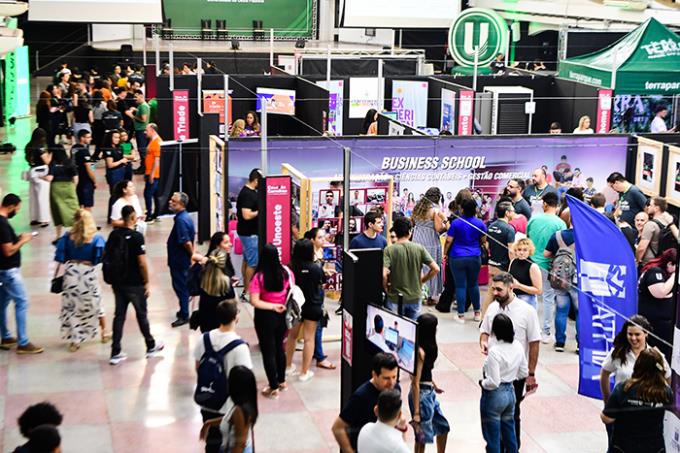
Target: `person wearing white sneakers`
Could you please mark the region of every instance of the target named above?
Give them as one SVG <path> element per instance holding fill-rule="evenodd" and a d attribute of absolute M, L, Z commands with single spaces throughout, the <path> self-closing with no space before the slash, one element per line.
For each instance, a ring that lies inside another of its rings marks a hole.
<path fill-rule="evenodd" d="M 151 334 L 147 314 L 147 300 L 149 296 L 149 279 L 146 259 L 144 238 L 142 234 L 134 230 L 137 219 L 136 213 L 133 207 L 128 205 L 123 207 L 121 212 L 124 226 L 113 230 L 109 237 L 104 251 L 103 264 L 104 280 L 111 285 L 115 296 L 115 314 L 113 324 L 113 332 L 111 356 L 109 361 L 110 365 L 117 365 L 128 357 L 121 349 L 121 343 L 128 304 L 132 304 L 135 310 L 138 323 L 147 347 L 146 358 L 152 358 L 165 347 L 163 343 L 155 340 Z"/>

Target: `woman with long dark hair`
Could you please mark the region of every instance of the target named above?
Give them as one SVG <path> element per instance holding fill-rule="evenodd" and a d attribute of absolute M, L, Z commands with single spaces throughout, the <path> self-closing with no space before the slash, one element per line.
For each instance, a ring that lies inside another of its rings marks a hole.
<path fill-rule="evenodd" d="M 72 160 L 68 158 L 66 151 L 62 145 L 55 145 L 52 155 L 52 160 L 49 167 L 49 173 L 46 177 L 50 182 L 50 206 L 52 217 L 56 230 L 56 238 L 53 243 L 55 244 L 62 234 L 62 230 L 64 226 L 71 227 L 73 224 L 75 213 L 81 208 L 76 193 L 76 187 L 78 179 L 77 169 Z"/>
<path fill-rule="evenodd" d="M 260 136 L 260 124 L 256 112 L 252 111 L 248 111 L 245 117 L 245 127 L 244 129 L 247 136 Z"/>
<path fill-rule="evenodd" d="M 442 453 L 446 451 L 447 438 L 450 427 L 448 422 L 444 415 L 436 398 L 436 394 L 444 392 L 436 384 L 433 379 L 432 372 L 435 362 L 438 357 L 438 347 L 436 336 L 438 321 L 437 317 L 427 312 L 417 317 L 418 327 L 417 333 L 418 355 L 415 375 L 413 376 L 411 388 L 408 398 L 413 421 L 418 425 L 422 431 L 424 443 L 420 443 L 416 440 L 415 453 L 424 453 L 426 444 L 432 444 L 436 436 L 437 452 Z"/>
<path fill-rule="evenodd" d="M 361 135 L 376 135 L 377 129 L 375 134 L 370 134 L 371 125 L 377 121 L 377 115 L 378 113 L 376 109 L 371 108 L 366 114 L 362 124 Z"/>
<path fill-rule="evenodd" d="M 52 126 L 52 112 L 51 100 L 52 96 L 49 91 L 44 90 L 40 92 L 39 99 L 36 105 L 36 121 L 38 128 L 45 130 L 48 134 Z"/>
<path fill-rule="evenodd" d="M 107 133 L 104 140 L 103 151 L 103 155 L 106 165 L 106 178 L 108 185 L 109 183 L 110 194 L 112 194 L 116 184 L 125 178 L 125 169 L 129 162 L 128 158 L 124 156 L 122 152 L 118 147 L 120 140 L 120 134 L 119 130 L 112 130 Z"/>
<path fill-rule="evenodd" d="M 125 179 L 116 184 L 114 188 L 112 198 L 113 202 L 109 218 L 113 227 L 124 227 L 124 222 L 122 218 L 122 211 L 123 207 L 129 205 L 133 207 L 137 215 L 138 220 L 144 220 L 144 212 L 142 208 L 138 197 L 136 194 L 136 188 L 134 184 L 131 180 Z"/>
<path fill-rule="evenodd" d="M 50 184 L 46 177 L 49 172 L 49 168 L 52 158 L 47 142 L 48 138 L 48 134 L 45 129 L 38 127 L 33 132 L 31 138 L 25 149 L 25 156 L 30 168 L 27 175 L 29 183 L 29 193 L 30 225 L 45 227 L 49 225 L 50 214 L 49 195 Z"/>
<path fill-rule="evenodd" d="M 513 382 L 528 376 L 528 368 L 527 359 L 523 348 L 519 342 L 514 340 L 514 329 L 512 321 L 507 315 L 500 313 L 493 318 L 492 327 L 492 340 L 483 368 L 483 379 L 479 381 L 482 392 L 480 407 L 482 430 L 484 438 L 487 443 L 486 452 L 500 452 L 503 445 L 506 452 L 511 453 L 518 451 L 514 417 L 516 398 Z"/>
<path fill-rule="evenodd" d="M 638 314 L 646 317 L 650 323 L 656 336 L 665 341 L 663 342 L 654 337 L 650 337 L 648 341 L 651 346 L 656 347 L 663 353 L 666 359 L 670 361 L 672 356 L 672 348 L 675 323 L 675 299 L 673 291 L 677 259 L 677 251 L 674 247 L 665 251 L 658 257 L 651 260 L 642 268 L 638 286 Z"/>
<path fill-rule="evenodd" d="M 253 453 L 254 446 L 252 441 L 254 437 L 253 430 L 258 417 L 257 390 L 256 380 L 252 370 L 245 366 L 238 365 L 231 368 L 228 379 L 230 395 L 225 406 L 227 411 L 225 416 L 206 421 L 201 432 L 200 438 L 205 441 L 212 426 L 219 425 L 222 436 L 222 453 Z"/>
<path fill-rule="evenodd" d="M 462 204 L 462 214 L 452 222 L 448 230 L 445 248 L 449 260 L 448 264 L 451 268 L 455 281 L 458 316 L 454 319 L 461 324 L 465 322 L 466 298 L 468 291 L 474 310 L 474 320 L 478 322 L 481 318 L 480 303 L 480 295 L 478 279 L 481 268 L 481 249 L 486 246 L 486 227 L 477 216 L 477 204 L 474 199 L 463 199 Z"/>
<path fill-rule="evenodd" d="M 268 384 L 262 391 L 263 396 L 273 399 L 277 399 L 280 390 L 286 389 L 285 375 L 286 359 L 283 343 L 286 331 L 285 313 L 286 309 L 286 300 L 290 285 L 295 283 L 294 275 L 289 269 L 280 263 L 278 251 L 274 245 L 268 243 L 263 247 L 255 273 L 250 284 L 249 294 L 251 303 L 255 309 L 254 318 L 254 323 L 262 355 L 263 365 L 267 376 Z"/>
<path fill-rule="evenodd" d="M 310 369 L 315 347 L 315 335 L 318 323 L 323 317 L 324 292 L 322 286 L 324 279 L 324 273 L 322 268 L 314 259 L 314 244 L 308 239 L 303 239 L 295 244 L 291 263 L 296 282 L 304 294 L 305 300 L 301 312 L 302 322 L 290 329 L 288 337 L 286 354 L 287 362 L 287 370 L 295 371 L 292 361 L 295 350 L 296 342 L 300 329 L 302 327 L 304 342 L 302 364 L 298 380 L 305 382 L 315 375 Z"/>
<path fill-rule="evenodd" d="M 646 349 L 641 351 L 635 363 L 631 378 L 615 387 L 601 415 L 602 421 L 608 425 L 613 425 L 610 451 L 626 453 L 656 453 L 665 451 L 665 444 L 663 432 L 665 410 L 672 409 L 673 393 L 665 377 L 665 361 L 661 353 L 654 349 Z"/>
<path fill-rule="evenodd" d="M 412 219 L 414 226 L 412 237 L 412 242 L 422 244 L 441 269 L 443 261 L 443 252 L 440 235 L 446 231 L 448 227 L 448 222 L 446 217 L 441 210 L 440 203 L 443 197 L 439 188 L 435 187 L 431 187 L 426 192 L 423 198 L 418 202 L 413 210 Z M 424 305 L 436 305 L 443 290 L 443 274 L 440 272 L 433 278 L 426 283 L 428 291 L 428 297 Z"/>
<path fill-rule="evenodd" d="M 232 245 L 229 235 L 224 232 L 217 232 L 211 236 L 208 250 L 205 257 L 200 285 L 200 293 L 198 311 L 200 332 L 206 332 L 219 327 L 219 322 L 216 316 L 217 305 L 222 301 L 236 298 L 232 282 L 235 272 L 230 256 Z"/>

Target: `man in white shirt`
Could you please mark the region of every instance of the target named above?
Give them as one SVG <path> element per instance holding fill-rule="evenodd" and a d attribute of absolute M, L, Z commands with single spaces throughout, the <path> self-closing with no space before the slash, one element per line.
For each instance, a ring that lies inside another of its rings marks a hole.
<path fill-rule="evenodd" d="M 323 204 L 319 207 L 319 211 L 318 218 L 331 218 L 335 217 L 335 205 L 336 207 L 335 199 L 335 195 L 333 191 L 330 190 L 325 193 L 325 204 Z"/>
<path fill-rule="evenodd" d="M 219 328 L 211 330 L 203 335 L 193 351 L 197 370 L 205 351 L 204 336 L 208 335 L 213 350 L 218 351 L 235 341 L 239 343 L 224 355 L 224 368 L 227 378 L 232 367 L 240 365 L 252 369 L 253 366 L 248 344 L 242 341 L 240 336 L 234 331 L 239 319 L 239 310 L 238 303 L 233 299 L 220 302 L 216 309 L 215 316 L 220 324 Z M 222 436 L 218 425 L 210 427 L 206 440 L 206 451 L 218 452 L 222 444 Z M 218 413 L 201 406 L 201 413 L 204 422 L 214 419 L 223 417 L 226 413 L 226 402 Z"/>
<path fill-rule="evenodd" d="M 365 424 L 360 433 L 358 439 L 358 453 L 410 453 L 410 449 L 406 444 L 403 438 L 403 432 L 396 428 L 401 418 L 402 413 L 401 408 L 402 403 L 400 391 L 393 389 L 389 389 L 381 392 L 378 398 L 377 404 L 373 410 L 378 418 L 378 422 Z"/>
<path fill-rule="evenodd" d="M 515 415 L 515 426 L 518 448 L 520 444 L 520 404 L 524 396 L 525 384 L 527 394 L 534 392 L 538 386 L 535 375 L 539 352 L 539 344 L 541 337 L 538 316 L 536 310 L 529 304 L 515 297 L 513 290 L 513 276 L 506 272 L 501 272 L 493 277 L 491 282 L 494 301 L 489 306 L 482 321 L 480 328 L 480 342 L 481 352 L 486 355 L 489 349 L 489 342 L 495 342 L 495 338 L 491 337 L 493 318 L 499 313 L 505 313 L 512 321 L 515 335 L 514 339 L 520 343 L 528 360 L 528 377 L 524 379 L 518 379 L 513 382 L 516 396 Z"/>
<path fill-rule="evenodd" d="M 656 108 L 655 117 L 651 122 L 650 131 L 652 133 L 657 133 L 674 132 L 676 128 L 675 127 L 668 129 L 666 124 L 665 119 L 668 113 L 668 108 L 664 105 L 660 105 Z"/>

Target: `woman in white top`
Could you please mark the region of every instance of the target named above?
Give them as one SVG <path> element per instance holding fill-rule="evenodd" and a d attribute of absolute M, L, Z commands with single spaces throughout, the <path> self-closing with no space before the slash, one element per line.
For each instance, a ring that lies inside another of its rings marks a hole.
<path fill-rule="evenodd" d="M 600 387 L 605 405 L 611 393 L 611 375 L 614 374 L 614 386 L 631 378 L 636 360 L 641 351 L 650 347 L 647 342 L 648 333 L 652 331 L 652 326 L 644 316 L 635 315 L 626 321 L 614 340 L 613 349 L 609 352 L 602 365 L 600 380 Z M 665 377 L 670 383 L 671 371 L 666 359 L 664 358 Z M 611 425 L 606 425 L 608 436 L 611 442 Z"/>
<path fill-rule="evenodd" d="M 528 368 L 527 359 L 523 348 L 519 342 L 514 340 L 514 330 L 512 321 L 506 314 L 500 313 L 493 318 L 492 329 L 492 339 L 483 368 L 484 378 L 479 381 L 482 391 L 480 406 L 481 420 L 483 437 L 487 443 L 486 452 L 501 452 L 501 439 L 507 453 L 518 452 L 518 444 L 516 436 L 514 415 L 516 399 L 513 381 L 528 377 Z"/>
<path fill-rule="evenodd" d="M 205 423 L 201 432 L 201 439 L 205 441 L 209 427 L 219 424 L 223 440 L 221 453 L 253 453 L 253 441 L 254 435 L 253 430 L 258 416 L 257 393 L 257 384 L 252 370 L 242 365 L 237 365 L 230 370 L 228 379 L 229 383 L 230 395 L 225 406 L 227 413 L 223 417 L 210 420 Z"/>
<path fill-rule="evenodd" d="M 572 132 L 575 134 L 593 134 L 594 132 L 592 128 L 590 127 L 591 123 L 589 116 L 585 115 L 579 119 L 579 126 Z"/>
<path fill-rule="evenodd" d="M 144 211 L 143 211 L 138 197 L 136 194 L 136 189 L 134 183 L 131 181 L 126 179 L 119 182 L 114 188 L 113 199 L 117 201 L 112 204 L 110 220 L 113 227 L 120 227 L 124 226 L 121 213 L 123 207 L 127 205 L 133 206 L 138 218 L 144 220 Z"/>

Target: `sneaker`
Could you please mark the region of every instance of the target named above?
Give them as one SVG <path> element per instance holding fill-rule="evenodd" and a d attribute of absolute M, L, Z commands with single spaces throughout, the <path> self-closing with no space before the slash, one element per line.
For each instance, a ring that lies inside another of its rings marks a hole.
<path fill-rule="evenodd" d="M 474 321 L 477 322 L 481 321 L 481 312 L 479 311 L 475 311 L 474 314 Z"/>
<path fill-rule="evenodd" d="M 109 364 L 114 366 L 127 359 L 128 355 L 123 352 L 121 352 L 111 357 L 109 361 Z"/>
<path fill-rule="evenodd" d="M 25 345 L 21 346 L 21 345 L 17 346 L 17 354 L 38 354 L 43 352 L 44 348 L 36 346 L 29 342 Z"/>
<path fill-rule="evenodd" d="M 156 341 L 154 347 L 146 351 L 146 358 L 151 358 L 156 357 L 158 353 L 164 349 L 164 343 L 160 341 Z"/>
<path fill-rule="evenodd" d="M 148 216 L 145 221 L 148 224 L 146 225 L 154 224 L 152 223 L 156 222 L 156 218 L 152 216 Z"/>
<path fill-rule="evenodd" d="M 307 370 L 309 371 L 303 374 L 300 374 L 298 378 L 300 382 L 304 382 L 308 381 L 314 376 L 314 372 L 310 370 Z"/>
<path fill-rule="evenodd" d="M 459 315 L 454 318 L 455 322 L 460 323 L 458 324 L 463 324 L 465 323 L 465 319 L 464 315 Z"/>
<path fill-rule="evenodd" d="M 297 369 L 295 364 L 291 364 L 291 366 L 286 368 L 285 374 L 287 378 L 288 377 L 297 374 Z"/>
<path fill-rule="evenodd" d="M 551 341 L 551 337 L 549 333 L 541 333 L 541 343 L 545 344 L 549 344 Z"/>
<path fill-rule="evenodd" d="M 560 343 L 555 343 L 554 350 L 557 352 L 564 352 L 564 344 Z"/>
<path fill-rule="evenodd" d="M 171 325 L 173 328 L 180 327 L 184 325 L 189 323 L 189 320 L 185 318 L 179 318 L 179 316 L 176 320 L 171 323 Z"/>
<path fill-rule="evenodd" d="M 9 337 L 9 338 L 2 339 L 0 342 L 0 349 L 5 350 L 9 350 L 14 347 L 17 343 L 17 339 L 13 337 Z"/>

